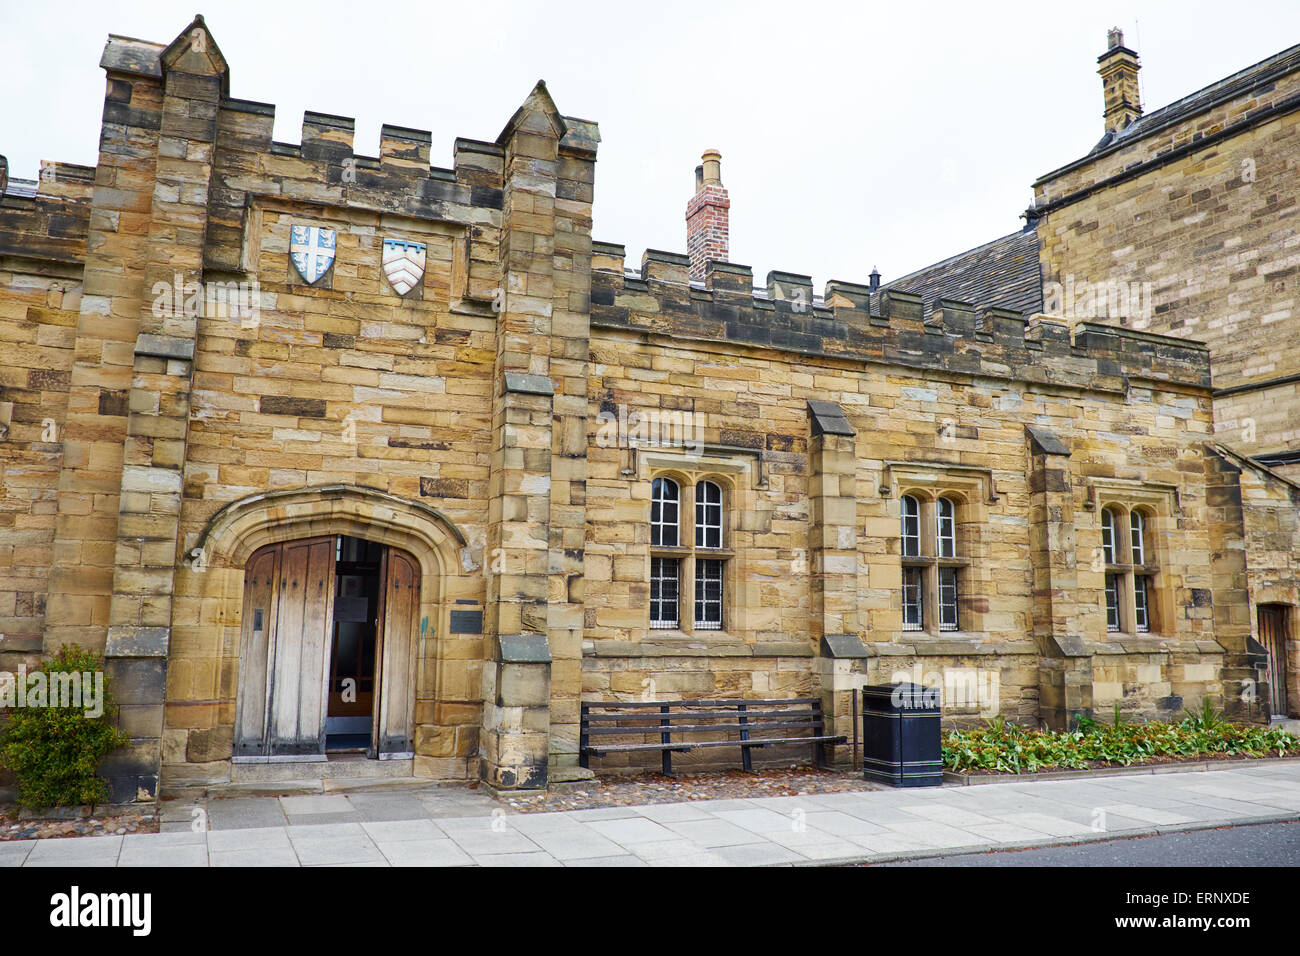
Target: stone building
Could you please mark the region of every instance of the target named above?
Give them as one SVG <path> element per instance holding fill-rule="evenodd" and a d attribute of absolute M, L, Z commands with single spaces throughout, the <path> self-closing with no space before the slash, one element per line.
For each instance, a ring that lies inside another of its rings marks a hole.
<path fill-rule="evenodd" d="M 1272 603 L 1294 605 L 1295 484 L 1216 433 L 1217 365 L 1187 330 L 1050 314 L 1037 268 L 1086 232 L 1047 183 L 1028 231 L 886 287 L 772 272 L 758 289 L 750 268 L 726 261 L 728 202 L 718 152 L 705 152 L 688 210 L 688 255 L 650 250 L 630 269 L 621 246 L 591 241 L 598 127 L 561 114 L 540 82 L 493 141 L 455 140 L 451 168 L 432 167 L 430 133 L 384 125 L 378 158 L 354 154 L 352 119 L 307 112 L 299 145 L 272 141 L 274 106 L 230 97 L 228 63 L 200 17 L 167 46 L 111 36 L 101 62 L 108 78 L 97 166 L 44 165 L 39 183 L 11 180 L 0 200 L 0 404 L 5 464 L 0 503 L 0 667 L 11 669 L 71 641 L 104 652 L 132 744 L 106 765 L 118 798 L 251 780 L 396 774 L 528 788 L 577 777 L 581 700 L 820 696 L 836 732 L 849 733 L 851 690 L 905 673 L 945 684 L 948 721 L 994 715 L 1057 727 L 1115 704 L 1138 716 L 1168 715 L 1210 700 L 1243 720 L 1268 720 L 1270 665 L 1252 639 L 1252 612 L 1267 578 Z"/>
<path fill-rule="evenodd" d="M 1233 588 L 1248 597 L 1230 611 L 1216 602 L 1216 635 L 1246 634 L 1257 657 L 1264 656 L 1272 714 L 1295 714 L 1300 706 L 1296 675 L 1300 667 L 1293 610 L 1300 601 L 1295 554 L 1300 538 L 1295 506 L 1300 473 L 1300 312 L 1296 312 L 1300 275 L 1300 207 L 1300 45 L 1293 46 L 1153 112 L 1143 113 L 1138 86 L 1139 58 L 1114 28 L 1098 61 L 1103 90 L 1103 136 L 1086 155 L 1037 179 L 1025 229 L 893 282 L 892 288 L 987 301 L 1028 312 L 1042 309 L 1073 321 L 1092 321 L 1204 342 L 1212 353 L 1213 451 L 1224 468 L 1241 471 L 1237 485 L 1220 504 L 1235 529 Z"/>

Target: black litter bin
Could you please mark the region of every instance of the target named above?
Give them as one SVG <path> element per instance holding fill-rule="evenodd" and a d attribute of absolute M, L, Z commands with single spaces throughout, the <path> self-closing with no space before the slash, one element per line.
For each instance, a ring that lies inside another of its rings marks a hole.
<path fill-rule="evenodd" d="M 939 786 L 942 782 L 941 719 L 940 690 L 911 683 L 868 685 L 862 689 L 863 706 L 864 779 L 885 782 L 897 787 Z"/>

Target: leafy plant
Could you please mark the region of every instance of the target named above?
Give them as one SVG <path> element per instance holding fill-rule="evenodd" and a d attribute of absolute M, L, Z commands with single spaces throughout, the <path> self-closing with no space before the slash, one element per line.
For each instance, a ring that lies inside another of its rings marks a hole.
<path fill-rule="evenodd" d="M 1189 712 L 1186 721 L 1191 725 L 1203 730 L 1216 730 L 1227 725 L 1222 714 L 1214 709 L 1209 699 L 1205 698 L 1202 703 L 1202 708 L 1200 714 L 1194 715 Z"/>
<path fill-rule="evenodd" d="M 107 782 L 96 773 L 99 762 L 110 751 L 127 743 L 128 738 L 116 728 L 116 712 L 105 676 L 103 686 L 102 713 L 88 718 L 85 706 L 27 706 L 13 709 L 0 726 L 0 762 L 14 773 L 18 785 L 20 805 L 33 809 L 101 803 L 109 796 Z M 42 662 L 41 668 L 28 674 L 43 673 L 51 691 L 57 682 L 51 675 L 96 673 L 102 670 L 102 661 L 97 655 L 70 644 Z"/>
<path fill-rule="evenodd" d="M 982 729 L 948 731 L 943 737 L 944 768 L 956 771 L 976 770 L 1009 773 L 1092 768 L 1101 765 L 1126 765 L 1161 758 L 1184 758 L 1217 753 L 1259 757 L 1273 754 L 1300 753 L 1300 738 L 1281 729 L 1232 724 L 1207 705 L 1198 716 L 1189 715 L 1177 723 L 1165 722 L 1134 723 L 1123 717 L 1109 726 L 1081 716 L 1076 730 L 1061 732 L 1028 729 L 999 719 L 987 722 Z"/>

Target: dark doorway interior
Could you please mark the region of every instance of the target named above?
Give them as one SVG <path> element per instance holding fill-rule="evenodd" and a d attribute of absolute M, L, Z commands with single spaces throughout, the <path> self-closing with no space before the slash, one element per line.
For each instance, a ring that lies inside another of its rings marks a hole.
<path fill-rule="evenodd" d="M 326 739 L 326 752 L 365 752 L 371 747 L 380 584 L 384 546 L 358 538 L 339 535 L 336 540 L 336 567 Z"/>

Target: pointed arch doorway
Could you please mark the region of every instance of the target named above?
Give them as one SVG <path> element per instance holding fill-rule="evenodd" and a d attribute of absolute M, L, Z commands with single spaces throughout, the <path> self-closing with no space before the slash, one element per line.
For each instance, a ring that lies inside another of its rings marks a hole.
<path fill-rule="evenodd" d="M 245 759 L 315 760 L 332 753 L 363 753 L 372 758 L 408 758 L 413 752 L 416 621 L 420 604 L 420 570 L 415 558 L 398 548 L 341 533 L 267 544 L 248 557 L 245 574 L 234 756 Z"/>

